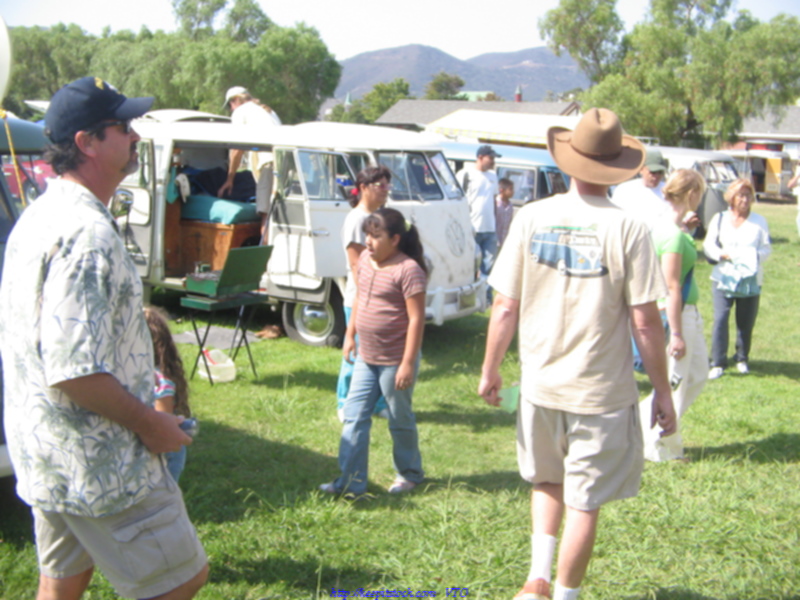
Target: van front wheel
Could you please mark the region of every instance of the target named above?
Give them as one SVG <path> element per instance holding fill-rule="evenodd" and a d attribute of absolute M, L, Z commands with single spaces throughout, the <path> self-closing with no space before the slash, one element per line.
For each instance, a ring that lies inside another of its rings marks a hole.
<path fill-rule="evenodd" d="M 309 346 L 320 346 L 341 347 L 346 329 L 342 300 L 337 287 L 334 286 L 331 290 L 328 302 L 324 305 L 319 305 L 303 303 L 284 303 L 282 307 L 282 319 L 284 328 L 289 338 Z"/>

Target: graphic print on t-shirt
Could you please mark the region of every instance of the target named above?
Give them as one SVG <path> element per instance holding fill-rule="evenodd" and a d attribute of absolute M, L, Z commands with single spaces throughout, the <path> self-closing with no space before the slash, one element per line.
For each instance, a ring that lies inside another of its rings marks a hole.
<path fill-rule="evenodd" d="M 552 226 L 546 227 L 534 233 L 531 242 L 531 257 L 533 261 L 555 269 L 563 276 L 590 277 L 600 277 L 608 273 L 608 268 L 602 264 L 603 253 L 601 244 L 596 232 L 596 224 L 588 227 Z"/>

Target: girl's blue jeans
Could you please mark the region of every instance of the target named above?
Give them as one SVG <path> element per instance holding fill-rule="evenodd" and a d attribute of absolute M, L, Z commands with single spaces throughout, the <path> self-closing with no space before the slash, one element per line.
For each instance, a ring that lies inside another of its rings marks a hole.
<path fill-rule="evenodd" d="M 338 491 L 359 494 L 366 493 L 368 478 L 368 458 L 373 409 L 381 394 L 386 398 L 389 414 L 389 428 L 393 443 L 393 462 L 397 474 L 406 480 L 420 484 L 424 477 L 419 448 L 416 422 L 412 407 L 413 385 L 404 390 L 396 390 L 395 378 L 399 365 L 388 366 L 367 364 L 359 356 L 355 363 L 350 391 L 344 406 L 344 419 L 339 451 L 339 464 L 342 475 L 333 482 Z M 415 367 L 415 381 L 419 366 L 419 358 Z"/>
<path fill-rule="evenodd" d="M 348 395 L 353 375 L 354 364 L 342 358 L 339 375 L 337 383 L 337 410 L 342 410 Z M 386 407 L 386 401 L 382 396 L 376 404 L 374 411 L 375 414 L 381 413 Z M 352 307 L 344 307 L 344 311 L 347 325 L 350 321 L 352 312 Z M 356 336 L 356 345 L 358 342 L 358 336 Z"/>

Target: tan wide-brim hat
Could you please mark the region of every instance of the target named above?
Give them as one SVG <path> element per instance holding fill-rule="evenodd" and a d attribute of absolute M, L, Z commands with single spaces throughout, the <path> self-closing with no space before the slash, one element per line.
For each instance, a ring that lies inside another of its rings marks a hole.
<path fill-rule="evenodd" d="M 560 127 L 551 127 L 548 131 L 548 149 L 557 165 L 563 172 L 584 182 L 601 185 L 614 185 L 631 179 L 640 171 L 644 163 L 646 155 L 643 145 L 631 136 L 624 134 L 618 118 L 614 112 L 603 108 L 592 108 L 585 113 L 573 131 Z"/>

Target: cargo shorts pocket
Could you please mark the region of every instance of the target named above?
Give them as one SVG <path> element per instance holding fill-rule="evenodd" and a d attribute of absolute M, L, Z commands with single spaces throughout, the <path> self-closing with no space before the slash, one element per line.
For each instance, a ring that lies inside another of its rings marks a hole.
<path fill-rule="evenodd" d="M 195 534 L 188 519 L 179 506 L 171 504 L 157 508 L 155 512 L 150 512 L 133 522 L 128 522 L 113 530 L 112 535 L 118 544 L 120 555 L 130 573 L 131 580 L 141 582 L 147 581 L 179 567 L 194 558 L 197 553 L 197 544 L 193 542 Z"/>

